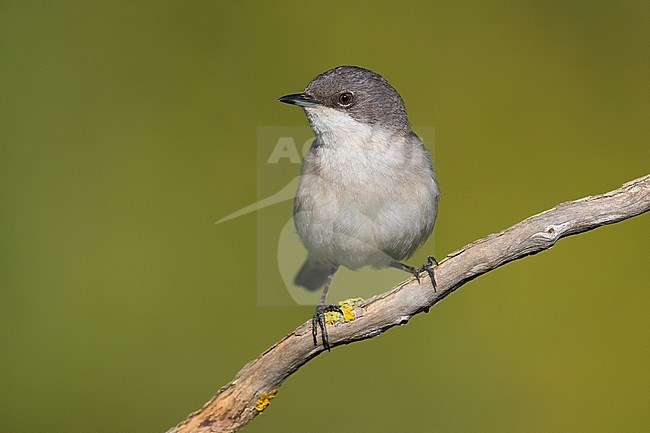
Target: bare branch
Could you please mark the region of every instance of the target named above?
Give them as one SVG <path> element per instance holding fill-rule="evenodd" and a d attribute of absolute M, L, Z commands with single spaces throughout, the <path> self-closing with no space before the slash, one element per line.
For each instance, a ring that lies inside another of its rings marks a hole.
<path fill-rule="evenodd" d="M 561 238 L 634 217 L 650 210 L 650 175 L 646 175 L 608 193 L 559 204 L 554 208 L 533 216 L 507 229 L 474 242 L 448 255 L 434 270 L 438 289 L 435 293 L 427 276 L 423 273 L 420 284 L 414 279 L 404 282 L 389 291 L 362 302 L 353 308 L 354 317 L 350 322 L 328 327 L 330 343 L 335 346 L 374 337 L 397 325 L 405 325 L 412 316 L 428 309 L 468 281 L 509 262 L 550 248 Z M 314 347 L 310 322 L 306 322 L 242 368 L 233 381 L 223 387 L 200 409 L 172 429 L 167 433 L 234 432 L 243 427 L 266 407 L 283 381 L 307 362 L 323 351 L 322 346 Z"/>

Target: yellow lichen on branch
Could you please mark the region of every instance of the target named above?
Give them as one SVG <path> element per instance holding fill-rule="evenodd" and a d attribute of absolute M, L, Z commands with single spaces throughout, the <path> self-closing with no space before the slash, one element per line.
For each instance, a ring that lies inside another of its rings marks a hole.
<path fill-rule="evenodd" d="M 264 411 L 266 407 L 270 404 L 271 400 L 275 397 L 278 391 L 278 388 L 276 388 L 267 393 L 264 392 L 260 394 L 256 403 L 255 408 L 260 413 Z"/>
<path fill-rule="evenodd" d="M 342 313 L 335 311 L 330 311 L 325 313 L 325 321 L 327 324 L 334 325 L 340 323 L 347 323 L 355 318 L 355 308 L 360 305 L 364 298 L 351 298 L 337 303 Z"/>

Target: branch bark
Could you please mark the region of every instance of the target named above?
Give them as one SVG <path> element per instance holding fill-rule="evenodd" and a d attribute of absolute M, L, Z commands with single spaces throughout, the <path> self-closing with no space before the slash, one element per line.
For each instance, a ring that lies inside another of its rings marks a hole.
<path fill-rule="evenodd" d="M 413 278 L 384 293 L 363 301 L 354 307 L 352 321 L 328 327 L 329 339 L 332 347 L 374 337 L 397 325 L 406 324 L 411 317 L 431 307 L 470 280 L 507 263 L 552 247 L 560 238 L 580 233 L 637 216 L 650 210 L 650 174 L 627 183 L 618 189 L 607 193 L 560 204 L 551 209 L 533 216 L 507 229 L 474 242 L 448 255 L 434 270 L 438 290 L 434 292 L 427 274 L 422 274 L 420 284 Z M 307 362 L 323 351 L 322 346 L 315 347 L 312 340 L 310 320 L 282 339 L 255 359 L 244 366 L 231 382 L 224 386 L 200 409 L 190 415 L 166 433 L 234 432 L 242 428 L 266 407 L 283 381 Z"/>

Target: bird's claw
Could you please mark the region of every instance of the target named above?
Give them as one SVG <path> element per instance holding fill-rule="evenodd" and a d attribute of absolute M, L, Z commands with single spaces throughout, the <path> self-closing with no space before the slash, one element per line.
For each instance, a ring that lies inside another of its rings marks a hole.
<path fill-rule="evenodd" d="M 418 268 L 414 268 L 413 273 L 418 283 L 421 283 L 420 278 L 420 274 L 426 271 L 431 281 L 435 293 L 437 291 L 437 287 L 434 274 L 434 263 L 437 267 L 438 261 L 432 256 L 428 256 L 427 262 Z"/>
<path fill-rule="evenodd" d="M 325 313 L 334 311 L 343 314 L 343 313 L 340 307 L 335 305 L 331 305 L 319 304 L 316 308 L 316 310 L 312 319 L 312 334 L 315 347 L 318 346 L 317 333 L 318 335 L 318 327 L 321 331 L 321 338 L 324 348 L 329 351 L 331 347 L 329 343 L 326 327 L 325 317 Z"/>

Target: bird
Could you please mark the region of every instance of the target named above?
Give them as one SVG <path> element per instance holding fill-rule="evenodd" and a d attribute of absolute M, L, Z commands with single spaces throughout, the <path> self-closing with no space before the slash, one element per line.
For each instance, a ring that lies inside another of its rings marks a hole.
<path fill-rule="evenodd" d="M 402 97 L 379 73 L 362 67 L 345 65 L 325 71 L 309 82 L 304 91 L 279 97 L 278 101 L 302 107 L 315 137 L 302 163 L 293 209 L 294 226 L 307 254 L 307 258 L 295 277 L 294 283 L 311 291 L 322 289 L 321 296 L 312 319 L 313 345 L 318 346 L 317 334 L 320 328 L 322 345 L 329 351 L 330 346 L 324 315 L 328 311 L 341 311 L 338 307 L 326 304 L 326 298 L 334 275 L 341 266 L 353 270 L 368 266 L 377 269 L 391 267 L 412 273 L 419 280 L 420 273 L 427 271 L 435 290 L 436 286 L 433 269 L 437 262 L 431 255 L 422 267 L 413 267 L 404 263 L 432 234 L 438 210 L 439 188 L 429 153 L 410 125 Z"/>

